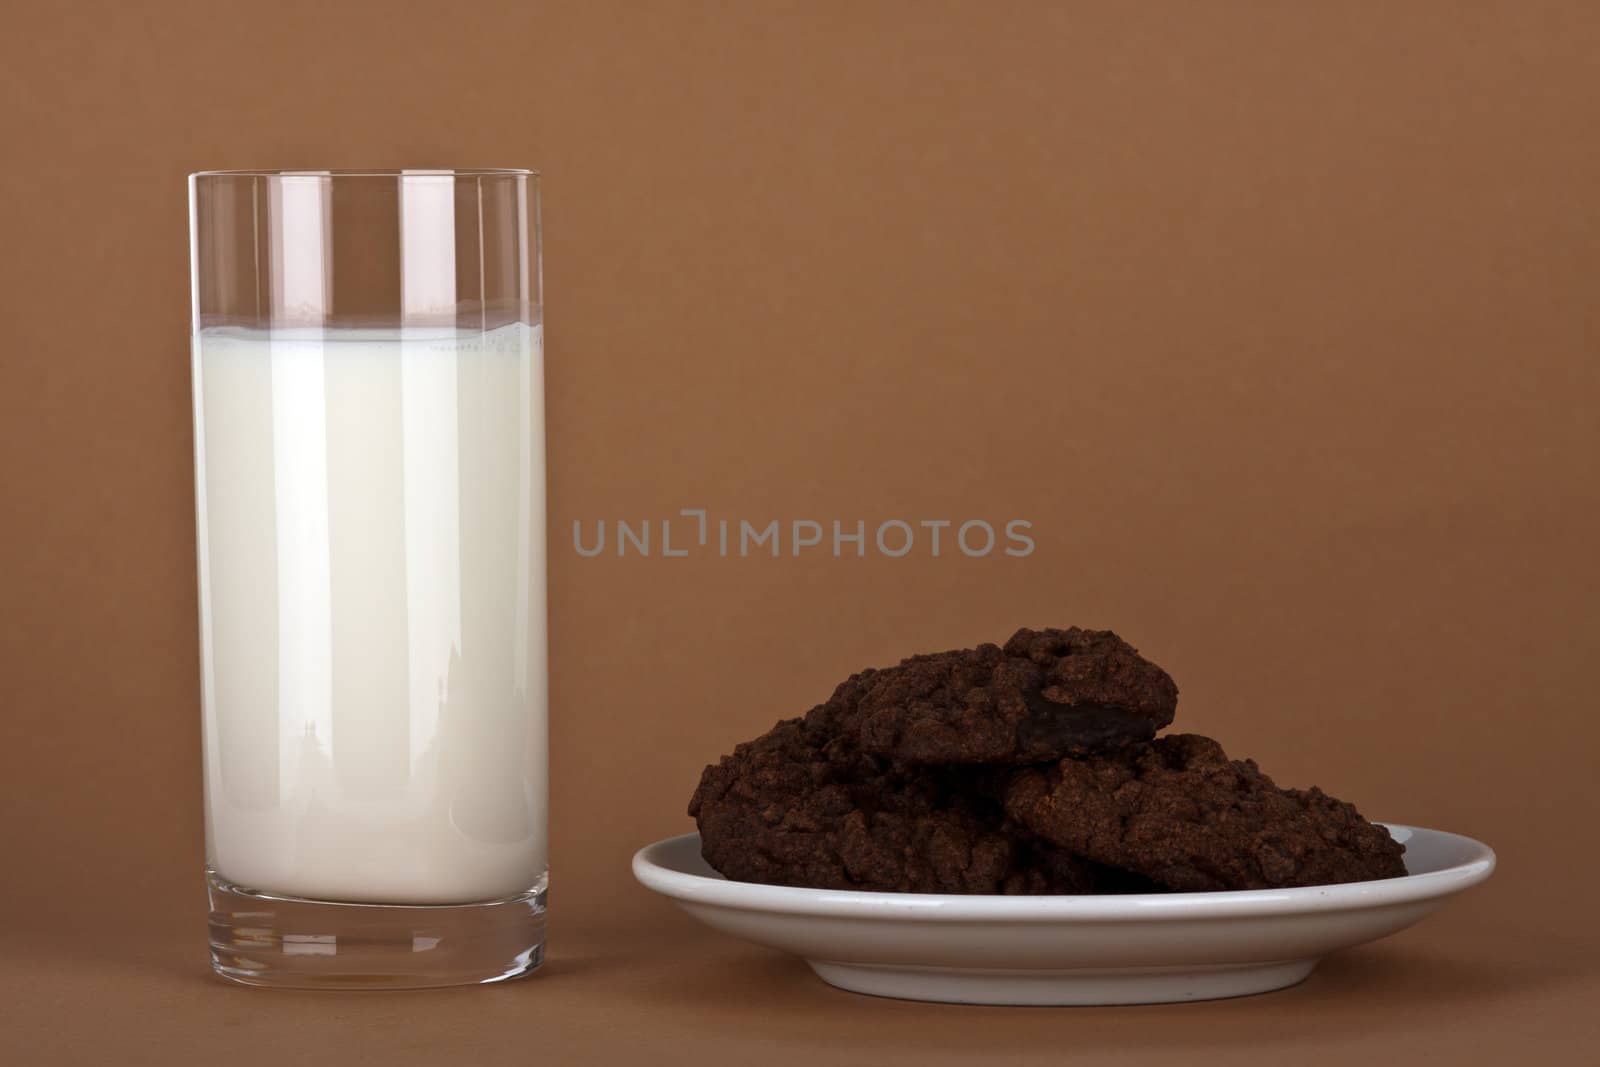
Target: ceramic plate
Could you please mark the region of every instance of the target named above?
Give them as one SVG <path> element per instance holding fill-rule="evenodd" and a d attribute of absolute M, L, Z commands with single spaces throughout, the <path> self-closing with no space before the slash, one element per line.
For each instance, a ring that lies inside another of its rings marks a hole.
<path fill-rule="evenodd" d="M 1426 917 L 1452 896 L 1488 878 L 1496 862 L 1492 849 L 1476 840 L 1443 831 L 1389 824 L 1390 834 L 1407 845 L 1408 877 L 1294 889 L 1111 896 L 980 896 L 882 893 L 785 887 L 728 881 L 703 862 L 697 833 L 673 837 L 643 848 L 632 859 L 636 878 L 714 929 L 800 956 L 826 983 L 855 992 L 917 1000 L 1016 1005 L 1099 1005 L 1187 1001 L 1247 995 L 1287 987 L 1304 979 L 1324 954 L 1391 935 Z"/>

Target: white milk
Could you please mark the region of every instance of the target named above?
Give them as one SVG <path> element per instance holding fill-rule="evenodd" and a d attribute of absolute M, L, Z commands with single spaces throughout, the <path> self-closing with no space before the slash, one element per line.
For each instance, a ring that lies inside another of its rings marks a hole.
<path fill-rule="evenodd" d="M 484 334 L 437 330 L 288 332 L 202 331 L 193 342 L 208 861 L 224 881 L 252 890 L 324 900 L 390 903 L 457 903 L 498 899 L 542 886 L 546 868 L 546 664 L 542 351 L 539 327 L 513 325 Z"/>

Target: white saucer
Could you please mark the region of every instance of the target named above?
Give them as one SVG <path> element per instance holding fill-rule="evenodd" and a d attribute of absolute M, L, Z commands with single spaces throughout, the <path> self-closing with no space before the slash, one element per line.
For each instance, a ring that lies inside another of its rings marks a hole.
<path fill-rule="evenodd" d="M 1446 832 L 1389 824 L 1390 834 L 1407 845 L 1408 877 L 1295 889 L 1111 896 L 966 896 L 807 889 L 727 881 L 701 859 L 698 833 L 669 838 L 641 849 L 632 860 L 636 879 L 715 929 L 800 956 L 829 984 L 856 992 L 915 1000 L 1014 1005 L 1101 1005 L 1202 1000 L 1253 994 L 1290 986 L 1304 979 L 1324 954 L 1387 936 L 1408 927 L 1440 907 L 1446 899 L 1486 879 L 1496 865 L 1493 851 L 1479 841 Z"/>

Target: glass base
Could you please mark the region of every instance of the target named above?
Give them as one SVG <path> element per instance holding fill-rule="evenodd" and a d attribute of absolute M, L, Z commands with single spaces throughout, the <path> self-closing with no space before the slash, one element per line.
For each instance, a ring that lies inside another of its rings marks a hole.
<path fill-rule="evenodd" d="M 252 986 L 307 989 L 411 989 L 506 981 L 532 974 L 543 961 L 546 930 L 546 884 L 524 894 L 492 902 L 462 905 L 417 906 L 335 903 L 272 895 L 229 884 L 208 868 L 207 877 L 210 905 L 210 942 L 214 971 L 229 980 Z"/>

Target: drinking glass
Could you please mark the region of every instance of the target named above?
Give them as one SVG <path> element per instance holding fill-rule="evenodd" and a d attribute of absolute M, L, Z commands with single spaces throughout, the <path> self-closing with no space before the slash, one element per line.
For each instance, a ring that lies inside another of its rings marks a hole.
<path fill-rule="evenodd" d="M 417 987 L 498 981 L 531 973 L 543 960 L 547 877 L 547 711 L 542 314 L 537 174 L 524 170 L 412 170 L 400 171 L 210 171 L 190 176 L 193 386 L 207 874 L 213 966 L 220 975 L 250 985 L 308 987 Z"/>

